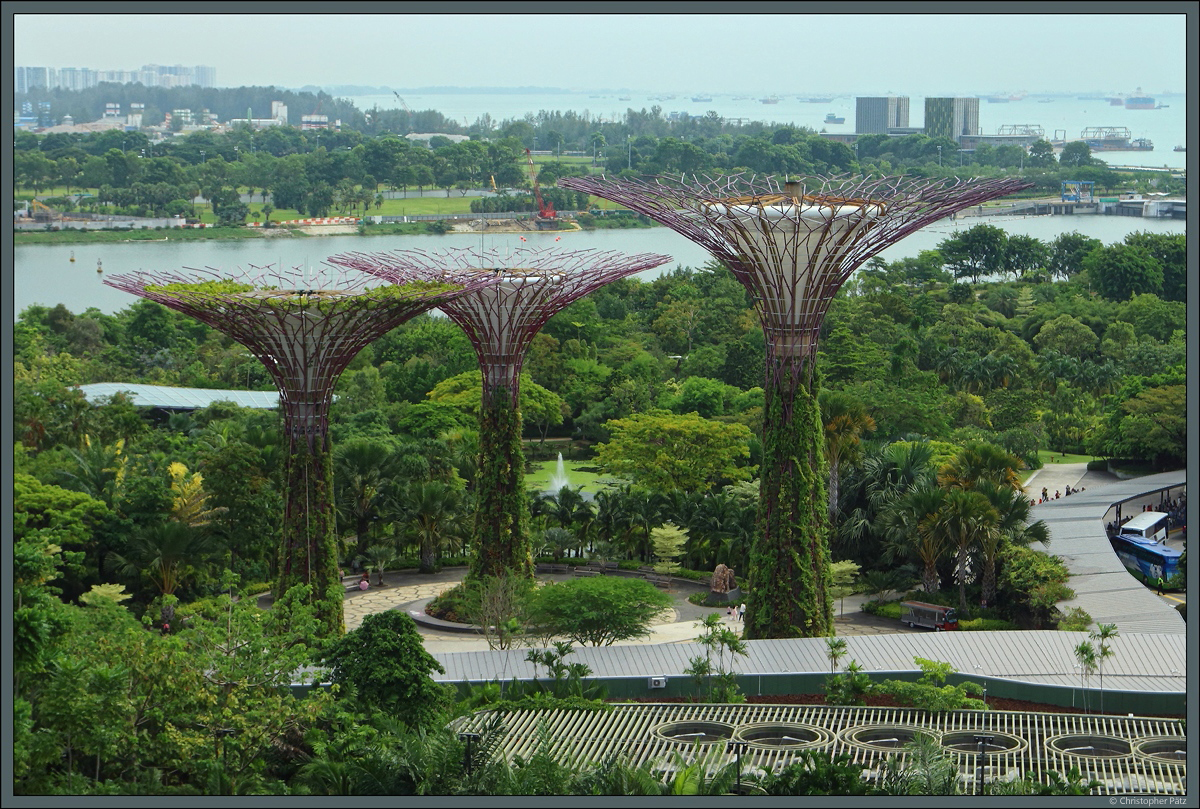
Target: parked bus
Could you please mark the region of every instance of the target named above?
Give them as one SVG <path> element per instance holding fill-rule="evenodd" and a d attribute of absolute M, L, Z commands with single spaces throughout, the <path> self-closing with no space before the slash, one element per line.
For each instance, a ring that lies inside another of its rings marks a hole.
<path fill-rule="evenodd" d="M 1122 534 L 1111 538 L 1111 544 L 1118 557 L 1130 573 L 1152 587 L 1160 577 L 1167 583 L 1179 574 L 1179 562 L 1182 552 L 1155 542 L 1150 539 L 1132 534 Z"/>
<path fill-rule="evenodd" d="M 1161 542 L 1167 539 L 1169 515 L 1163 512 L 1150 511 L 1137 514 L 1119 527 L 1118 534 L 1135 536 L 1146 539 L 1152 542 Z"/>
<path fill-rule="evenodd" d="M 902 612 L 901 621 L 911 627 L 922 627 L 934 629 L 938 631 L 955 630 L 959 628 L 956 610 L 950 607 L 914 601 L 907 601 L 902 603 Z"/>

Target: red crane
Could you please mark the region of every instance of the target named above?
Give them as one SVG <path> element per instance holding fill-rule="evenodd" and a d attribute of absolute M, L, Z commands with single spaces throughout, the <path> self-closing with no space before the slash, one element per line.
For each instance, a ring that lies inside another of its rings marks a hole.
<path fill-rule="evenodd" d="M 526 148 L 526 154 L 529 166 L 533 190 L 538 207 L 539 213 L 539 219 L 543 219 L 556 220 L 556 213 L 552 203 L 545 203 L 540 193 L 540 189 L 537 180 L 537 173 L 530 150 Z"/>

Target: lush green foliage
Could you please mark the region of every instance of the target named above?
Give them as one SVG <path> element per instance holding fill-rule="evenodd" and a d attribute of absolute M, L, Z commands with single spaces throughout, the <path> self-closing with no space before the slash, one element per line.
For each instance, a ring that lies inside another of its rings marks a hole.
<path fill-rule="evenodd" d="M 413 727 L 424 727 L 449 706 L 450 687 L 433 683 L 428 674 L 432 672 L 444 673 L 444 669 L 425 649 L 413 619 L 402 611 L 391 610 L 365 616 L 361 626 L 335 641 L 324 656 L 324 663 L 330 667 L 334 684 L 348 687 L 365 708 L 381 711 Z"/>
<path fill-rule="evenodd" d="M 536 635 L 550 637 L 565 637 L 579 644 L 599 646 L 648 635 L 650 623 L 672 603 L 671 597 L 643 580 L 610 576 L 595 576 L 548 584 L 538 589 L 530 609 L 532 632 Z"/>

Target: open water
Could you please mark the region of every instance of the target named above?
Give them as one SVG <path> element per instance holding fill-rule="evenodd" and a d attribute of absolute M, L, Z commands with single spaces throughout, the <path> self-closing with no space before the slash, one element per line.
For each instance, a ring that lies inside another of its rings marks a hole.
<path fill-rule="evenodd" d="M 413 111 L 434 109 L 450 119 L 469 125 L 486 113 L 496 124 L 544 111 L 574 112 L 600 122 L 620 121 L 629 108 L 639 111 L 659 105 L 666 116 L 675 111 L 701 117 L 711 110 L 727 120 L 737 118 L 810 127 L 818 131 L 849 134 L 855 132 L 855 99 L 851 96 L 838 97 L 827 103 L 808 103 L 795 96 L 779 96 L 779 104 L 767 105 L 758 100 L 767 92 L 740 99 L 730 95 L 713 95 L 710 102 L 693 102 L 688 94 L 667 100 L 653 100 L 644 92 L 597 94 L 566 92 L 546 94 L 482 94 L 460 93 L 405 95 L 404 100 Z M 993 135 L 1004 125 L 1040 125 L 1049 140 L 1059 131 L 1068 139 L 1078 138 L 1087 127 L 1128 127 L 1131 138 L 1148 138 L 1154 142 L 1154 151 L 1096 153 L 1110 165 L 1186 168 L 1186 152 L 1173 152 L 1175 146 L 1187 143 L 1187 98 L 1182 94 L 1155 96 L 1165 109 L 1129 110 L 1102 100 L 1082 100 L 1074 96 L 1029 96 L 1017 102 L 993 103 L 980 99 L 980 132 Z M 393 94 L 348 97 L 361 110 L 398 108 Z M 910 127 L 923 127 L 924 97 L 910 96 Z M 824 117 L 831 112 L 846 119 L 842 125 L 824 124 Z M 622 145 L 610 143 L 609 148 L 618 151 Z"/>
<path fill-rule="evenodd" d="M 450 248 L 480 247 L 480 236 L 463 234 L 364 237 L 356 235 L 198 242 L 140 242 L 50 246 L 22 246 L 14 248 L 14 319 L 31 304 L 51 306 L 61 303 L 77 314 L 92 306 L 107 314 L 119 311 L 136 302 L 136 297 L 100 283 L 103 276 L 140 270 L 155 271 L 208 267 L 231 271 L 251 265 L 316 266 L 332 255 L 351 252 L 377 252 L 401 249 L 438 251 Z M 952 233 L 982 223 L 995 224 L 1010 233 L 1030 235 L 1048 242 L 1062 232 L 1077 231 L 1109 244 L 1123 240 L 1130 231 L 1185 233 L 1185 220 L 1085 215 L 1024 217 L 996 216 L 944 220 L 914 233 L 881 253 L 885 259 L 894 261 L 934 247 Z M 610 250 L 628 254 L 655 253 L 672 256 L 671 262 L 641 275 L 650 278 L 679 266 L 700 268 L 712 260 L 708 252 L 667 228 L 586 231 L 562 233 L 526 233 L 527 242 L 521 242 L 517 233 L 485 237 L 484 247 L 515 250 L 523 246 Z M 102 262 L 103 273 L 96 273 L 97 261 Z"/>

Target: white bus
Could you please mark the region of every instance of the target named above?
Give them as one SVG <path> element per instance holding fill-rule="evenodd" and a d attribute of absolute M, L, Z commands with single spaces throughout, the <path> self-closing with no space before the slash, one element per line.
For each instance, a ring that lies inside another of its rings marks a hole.
<path fill-rule="evenodd" d="M 1137 514 L 1119 527 L 1118 534 L 1132 535 L 1153 542 L 1166 542 L 1168 531 L 1168 514 L 1161 512 L 1149 511 Z"/>

